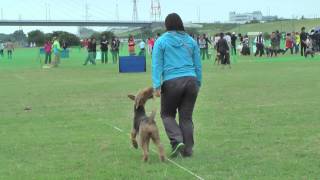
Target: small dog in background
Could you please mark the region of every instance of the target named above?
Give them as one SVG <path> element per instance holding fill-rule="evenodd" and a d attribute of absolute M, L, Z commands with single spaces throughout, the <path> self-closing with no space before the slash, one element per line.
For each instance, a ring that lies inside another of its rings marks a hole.
<path fill-rule="evenodd" d="M 128 95 L 129 98 L 134 101 L 134 117 L 133 128 L 131 134 L 131 139 L 133 147 L 137 149 L 138 147 L 138 143 L 136 139 L 137 134 L 141 135 L 140 136 L 140 144 L 143 150 L 143 161 L 147 162 L 148 160 L 150 139 L 153 141 L 158 148 L 159 152 L 159 157 L 161 161 L 164 161 L 165 159 L 164 149 L 160 141 L 160 138 L 158 129 L 155 120 L 156 111 L 153 111 L 149 117 L 146 114 L 145 109 L 145 105 L 148 100 L 153 98 L 153 88 L 146 88 L 146 89 L 139 91 L 137 95 Z"/>

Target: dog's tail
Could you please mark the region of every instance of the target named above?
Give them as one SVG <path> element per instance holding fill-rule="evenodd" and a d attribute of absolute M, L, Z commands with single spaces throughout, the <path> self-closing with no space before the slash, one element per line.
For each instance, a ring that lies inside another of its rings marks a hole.
<path fill-rule="evenodd" d="M 153 110 L 150 115 L 149 118 L 149 122 L 151 123 L 155 123 L 156 110 Z"/>

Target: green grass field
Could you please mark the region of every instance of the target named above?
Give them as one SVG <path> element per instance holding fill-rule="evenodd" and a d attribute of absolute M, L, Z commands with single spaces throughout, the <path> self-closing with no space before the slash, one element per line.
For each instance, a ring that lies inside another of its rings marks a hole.
<path fill-rule="evenodd" d="M 73 48 L 70 59 L 62 61 L 61 67 L 54 69 L 42 69 L 38 60 L 38 51 L 34 49 L 16 49 L 13 61 L 0 58 L 0 143 L 0 179 L 113 179 L 120 180 L 135 179 L 139 180 L 162 179 L 196 179 L 196 177 L 170 162 L 160 163 L 156 154 L 152 152 L 149 163 L 142 163 L 142 152 L 131 147 L 128 133 L 131 131 L 133 103 L 127 98 L 127 93 L 135 93 L 140 89 L 151 85 L 150 67 L 147 73 L 133 74 L 119 74 L 117 65 L 82 66 L 86 53 Z M 203 61 L 204 80 L 197 103 L 194 116 L 195 130 L 195 142 L 194 157 L 187 159 L 178 158 L 173 161 L 205 179 L 316 179 L 320 179 L 320 67 L 320 55 L 314 59 L 288 55 L 274 59 L 247 57 L 233 58 L 233 68 L 229 70 L 214 66 L 212 61 Z M 158 113 L 157 119 L 162 141 L 168 154 L 170 147 Z M 159 107 L 159 100 L 148 104 L 148 112 L 154 107 Z M 32 107 L 31 111 L 23 111 L 26 106 Z M 114 128 L 120 128 L 123 132 Z"/>

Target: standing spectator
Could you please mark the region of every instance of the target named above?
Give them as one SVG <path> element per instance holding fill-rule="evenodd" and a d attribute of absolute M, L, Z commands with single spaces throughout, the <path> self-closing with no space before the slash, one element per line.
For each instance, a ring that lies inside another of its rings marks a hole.
<path fill-rule="evenodd" d="M 240 32 L 238 35 L 240 42 L 241 43 L 242 43 L 244 38 Z"/>
<path fill-rule="evenodd" d="M 91 40 L 89 40 L 88 45 L 88 56 L 84 64 L 82 65 L 86 66 L 88 63 L 89 62 L 94 65 L 96 65 L 95 58 L 96 60 L 95 56 L 96 58 L 96 40 L 95 38 L 91 38 Z"/>
<path fill-rule="evenodd" d="M 305 58 L 307 58 L 309 54 L 310 54 L 312 58 L 314 57 L 313 42 L 312 38 L 310 37 L 312 36 L 307 35 L 307 38 L 305 42 L 306 46 L 306 50 L 304 56 L 305 54 Z"/>
<path fill-rule="evenodd" d="M 68 47 L 68 45 L 66 41 L 64 39 L 62 42 L 62 46 L 63 50 L 66 50 Z M 35 44 L 35 46 L 36 46 L 36 45 Z"/>
<path fill-rule="evenodd" d="M 60 63 L 60 56 L 62 49 L 60 45 L 59 41 L 57 37 L 54 37 L 53 40 L 54 41 L 52 47 L 54 55 L 54 61 L 52 63 L 52 67 L 58 67 L 58 66 Z"/>
<path fill-rule="evenodd" d="M 115 37 L 112 37 L 111 44 L 111 49 L 113 64 L 116 64 L 117 62 L 118 56 L 118 52 L 117 47 L 118 49 L 117 39 L 116 41 Z"/>
<path fill-rule="evenodd" d="M 229 32 L 225 34 L 224 39 L 226 40 L 229 47 L 229 49 L 230 51 L 232 47 L 231 40 L 231 33 Z"/>
<path fill-rule="evenodd" d="M 202 58 L 202 60 L 205 60 L 206 42 L 204 38 L 204 36 L 200 36 L 199 40 L 198 38 L 198 43 L 200 50 L 200 54 Z"/>
<path fill-rule="evenodd" d="M 275 36 L 276 38 L 276 42 L 277 54 L 281 48 L 280 46 L 281 42 L 282 35 L 281 34 L 277 29 Z"/>
<path fill-rule="evenodd" d="M 135 52 L 135 41 L 133 36 L 130 36 L 128 40 L 128 47 L 129 55 L 132 56 L 136 55 Z"/>
<path fill-rule="evenodd" d="M 231 53 L 232 51 L 232 55 L 237 55 L 237 49 L 236 45 L 237 37 L 235 32 L 233 32 L 231 38 L 231 42 L 232 48 Z"/>
<path fill-rule="evenodd" d="M 286 37 L 286 50 L 282 53 L 284 54 L 290 49 L 292 55 L 293 53 L 293 49 L 294 43 L 293 38 L 289 32 Z"/>
<path fill-rule="evenodd" d="M 167 32 L 164 34 L 156 41 L 152 58 L 152 74 L 153 86 L 155 90 L 155 94 L 158 98 L 161 93 L 161 117 L 172 147 L 172 151 L 169 157 L 176 157 L 180 154 L 184 157 L 189 157 L 193 155 L 194 137 L 194 128 L 192 116 L 202 79 L 202 70 L 198 45 L 185 31 L 182 20 L 176 13 L 168 15 L 165 21 Z M 176 117 L 177 111 L 179 114 L 179 123 L 176 122 Z"/>
<path fill-rule="evenodd" d="M 104 34 L 100 43 L 101 55 L 101 63 L 104 64 L 108 64 L 108 49 L 109 43 L 105 35 Z"/>
<path fill-rule="evenodd" d="M 316 38 L 317 50 L 320 51 L 320 30 L 316 31 Z"/>
<path fill-rule="evenodd" d="M 140 43 L 139 42 L 140 53 L 139 51 L 139 56 L 145 56 L 146 55 L 145 52 L 145 43 L 143 39 L 142 39 Z"/>
<path fill-rule="evenodd" d="M 116 38 L 116 47 L 117 57 L 117 61 L 118 61 L 120 56 L 121 42 L 119 39 L 120 38 Z M 116 61 L 116 63 L 117 63 L 117 62 Z"/>
<path fill-rule="evenodd" d="M 305 27 L 302 27 L 300 35 L 300 37 L 301 45 L 300 43 L 301 49 L 301 56 L 304 56 L 307 46 L 306 43 L 307 37 L 307 33 L 305 31 Z"/>
<path fill-rule="evenodd" d="M 150 37 L 149 39 L 148 37 L 148 53 L 151 54 L 152 54 L 152 52 L 154 45 L 154 41 L 155 43 L 154 38 Z"/>
<path fill-rule="evenodd" d="M 241 41 L 242 43 L 242 49 L 241 54 L 245 56 L 250 56 L 251 52 L 250 50 L 249 39 L 248 35 L 246 35 L 243 37 L 243 41 Z"/>
<path fill-rule="evenodd" d="M 301 41 L 299 32 L 296 32 L 295 35 L 295 54 L 298 54 L 299 52 L 300 45 Z"/>
<path fill-rule="evenodd" d="M 4 43 L 0 42 L 0 56 L 3 57 L 4 57 L 4 50 L 5 48 Z"/>
<path fill-rule="evenodd" d="M 220 39 L 220 35 L 218 34 L 216 34 L 214 38 L 214 49 L 218 48 L 217 47 L 217 44 Z"/>
<path fill-rule="evenodd" d="M 275 57 L 277 57 L 278 51 L 279 51 L 277 43 L 278 40 L 276 39 L 278 39 L 275 32 L 272 32 L 270 40 L 271 40 L 271 55 L 270 55 L 272 58 L 274 53 Z"/>
<path fill-rule="evenodd" d="M 266 36 L 266 37 L 264 41 L 264 48 L 266 52 L 267 57 L 270 57 L 272 48 L 271 47 L 270 35 Z"/>
<path fill-rule="evenodd" d="M 9 40 L 6 45 L 7 52 L 8 56 L 8 59 L 12 59 L 12 55 L 14 50 L 14 46 L 11 40 Z"/>
<path fill-rule="evenodd" d="M 51 60 L 52 48 L 52 44 L 50 40 L 47 40 L 47 41 L 44 46 L 45 54 L 45 64 L 51 64 Z"/>
<path fill-rule="evenodd" d="M 255 38 L 256 48 L 257 48 L 255 54 L 256 57 L 259 53 L 261 58 L 264 53 L 264 38 L 262 32 L 260 32 L 258 36 Z"/>
<path fill-rule="evenodd" d="M 155 38 L 154 41 L 156 41 L 159 37 L 160 39 L 161 34 L 159 33 L 157 33 Z"/>
<path fill-rule="evenodd" d="M 205 50 L 205 55 L 207 59 L 210 59 L 209 52 L 209 44 L 211 44 L 211 42 L 205 33 L 204 35 L 203 33 L 203 37 L 205 41 L 205 48 L 204 52 Z"/>
<path fill-rule="evenodd" d="M 225 40 L 224 35 L 222 32 L 220 35 L 220 38 L 217 44 L 217 53 L 220 58 L 221 64 L 224 65 L 229 65 L 231 68 L 230 63 L 229 52 L 230 48 L 228 44 L 226 38 Z"/>

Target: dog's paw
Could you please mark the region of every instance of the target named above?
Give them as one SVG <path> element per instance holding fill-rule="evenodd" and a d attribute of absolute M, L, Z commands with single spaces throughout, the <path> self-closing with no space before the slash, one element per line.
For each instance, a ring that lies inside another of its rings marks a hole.
<path fill-rule="evenodd" d="M 166 159 L 165 156 L 160 156 L 160 160 L 161 162 L 165 162 Z"/>
<path fill-rule="evenodd" d="M 143 159 L 144 162 L 148 162 L 148 156 L 144 156 Z"/>
<path fill-rule="evenodd" d="M 137 141 L 132 141 L 132 144 L 135 149 L 138 149 L 138 145 Z"/>

